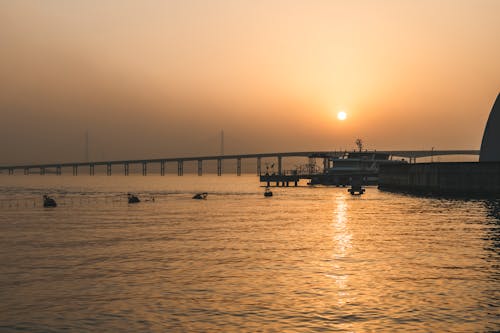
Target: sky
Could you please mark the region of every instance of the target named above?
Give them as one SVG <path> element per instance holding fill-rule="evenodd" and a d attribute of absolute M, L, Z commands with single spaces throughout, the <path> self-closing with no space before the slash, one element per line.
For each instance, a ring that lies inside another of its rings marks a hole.
<path fill-rule="evenodd" d="M 354 149 L 356 138 L 362 138 L 367 149 L 479 149 L 485 124 L 493 103 L 500 90 L 500 0 L 315 0 L 196 0 L 132 1 L 126 0 L 46 1 L 2 0 L 0 4 L 0 141 L 0 164 L 69 162 L 85 160 L 85 132 L 89 133 L 90 160 L 135 159 L 220 154 L 220 130 L 224 130 L 226 154 L 291 151 Z M 348 118 L 341 122 L 336 116 L 342 110 Z"/>

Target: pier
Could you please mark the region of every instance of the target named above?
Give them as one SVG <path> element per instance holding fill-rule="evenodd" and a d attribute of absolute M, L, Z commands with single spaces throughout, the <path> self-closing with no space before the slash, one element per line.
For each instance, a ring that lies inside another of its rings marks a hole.
<path fill-rule="evenodd" d="M 25 175 L 34 174 L 45 175 L 49 173 L 59 175 L 63 174 L 63 169 L 70 169 L 73 176 L 84 174 L 94 176 L 96 167 L 105 167 L 107 176 L 112 176 L 114 166 L 121 166 L 125 176 L 130 175 L 130 165 L 140 165 L 143 177 L 148 175 L 148 167 L 153 164 L 159 165 L 159 175 L 165 176 L 167 163 L 177 165 L 177 176 L 184 176 L 184 163 L 195 163 L 196 172 L 199 176 L 203 176 L 203 164 L 207 161 L 217 161 L 217 176 L 223 176 L 223 162 L 229 160 L 236 161 L 236 175 L 241 176 L 243 160 L 256 160 L 256 174 L 262 177 L 262 159 L 273 159 L 278 167 L 268 182 L 278 182 L 286 186 L 291 183 L 296 184 L 300 178 L 307 178 L 306 175 L 295 175 L 287 174 L 283 168 L 283 159 L 301 157 L 312 159 L 322 159 L 324 165 L 329 159 L 342 156 L 347 151 L 304 151 L 302 152 L 284 152 L 228 155 L 220 155 L 189 157 L 181 157 L 150 159 L 77 162 L 18 165 L 10 165 L 0 166 L 0 172 L 6 172 L 11 175 L 21 172 Z M 479 155 L 479 150 L 411 150 L 401 151 L 375 151 L 379 153 L 387 153 L 393 158 L 404 158 L 410 163 L 416 163 L 418 158 L 448 155 Z"/>
<path fill-rule="evenodd" d="M 445 162 L 441 163 L 428 163 L 393 165 L 381 166 L 379 176 L 379 189 L 388 191 L 410 193 L 431 196 L 445 196 L 479 198 L 498 198 L 500 195 L 500 162 Z"/>

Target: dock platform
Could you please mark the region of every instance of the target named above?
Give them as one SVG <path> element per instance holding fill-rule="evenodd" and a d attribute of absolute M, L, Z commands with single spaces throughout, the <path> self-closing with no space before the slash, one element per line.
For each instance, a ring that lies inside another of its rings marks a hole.
<path fill-rule="evenodd" d="M 274 185 L 278 187 L 278 186 L 289 187 L 291 182 L 296 188 L 298 185 L 298 183 L 301 178 L 307 178 L 297 175 L 283 175 L 273 174 L 271 175 L 260 175 L 260 182 L 265 182 L 267 187 L 268 186 L 272 186 L 272 184 L 276 184 Z"/>

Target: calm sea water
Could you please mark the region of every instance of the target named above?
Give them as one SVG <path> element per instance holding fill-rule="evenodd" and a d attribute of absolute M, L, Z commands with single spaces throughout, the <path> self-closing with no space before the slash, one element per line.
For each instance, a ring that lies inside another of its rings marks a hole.
<path fill-rule="evenodd" d="M 256 176 L 157 176 L 2 176 L 0 180 L 0 331 L 11 332 L 146 332 L 225 332 L 229 331 L 308 332 L 382 332 L 487 332 L 500 330 L 500 206 L 497 202 L 459 201 L 414 197 L 382 192 L 370 187 L 362 197 L 351 197 L 344 188 L 322 187 L 275 188 L 273 198 L 265 198 Z M 53 195 L 60 205 L 54 209 L 41 208 L 41 197 L 45 192 Z M 126 204 L 126 192 L 135 192 L 143 199 L 156 199 L 135 205 Z M 210 193 L 206 201 L 191 200 L 191 196 L 200 190 Z"/>

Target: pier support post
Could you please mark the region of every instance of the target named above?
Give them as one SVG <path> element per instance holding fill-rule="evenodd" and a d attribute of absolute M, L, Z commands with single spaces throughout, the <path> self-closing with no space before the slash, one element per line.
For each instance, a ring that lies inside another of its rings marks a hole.
<path fill-rule="evenodd" d="M 110 163 L 107 163 L 107 176 L 111 176 L 112 172 L 112 167 Z"/>
<path fill-rule="evenodd" d="M 14 169 L 13 168 L 9 168 L 8 170 L 8 174 L 10 175 L 14 175 Z"/>
<path fill-rule="evenodd" d="M 183 176 L 183 162 L 182 160 L 178 160 L 178 176 Z"/>
<path fill-rule="evenodd" d="M 147 164 L 148 163 L 144 162 L 142 164 L 142 174 L 143 176 L 147 176 Z"/>
<path fill-rule="evenodd" d="M 328 170 L 329 166 L 329 159 L 326 157 L 324 157 L 323 160 L 323 172 L 326 172 Z"/>
<path fill-rule="evenodd" d="M 261 157 L 257 157 L 257 175 L 260 176 L 261 174 Z"/>
<path fill-rule="evenodd" d="M 124 175 L 127 176 L 129 175 L 129 163 L 124 163 Z"/>
<path fill-rule="evenodd" d="M 94 164 L 90 164 L 89 167 L 89 174 L 90 176 L 94 176 L 95 174 L 95 168 Z"/>
<path fill-rule="evenodd" d="M 160 161 L 160 174 L 161 176 L 165 176 L 165 166 L 166 162 L 167 161 L 164 160 Z"/>
<path fill-rule="evenodd" d="M 62 171 L 61 173 L 61 166 L 56 166 L 56 175 L 61 175 Z"/>
<path fill-rule="evenodd" d="M 198 163 L 198 176 L 202 176 L 203 159 L 202 161 L 201 159 L 197 161 Z"/>
<path fill-rule="evenodd" d="M 278 175 L 282 175 L 282 156 L 278 156 Z"/>
<path fill-rule="evenodd" d="M 29 175 L 29 168 L 24 168 L 24 175 Z M 10 175 L 10 172 L 9 173 Z"/>
<path fill-rule="evenodd" d="M 217 175 L 220 176 L 222 175 L 222 159 L 218 158 L 217 161 Z"/>
<path fill-rule="evenodd" d="M 78 174 L 78 166 L 76 165 L 74 165 L 72 166 L 73 176 L 77 176 Z"/>
<path fill-rule="evenodd" d="M 241 158 L 237 158 L 237 176 L 241 176 Z"/>

